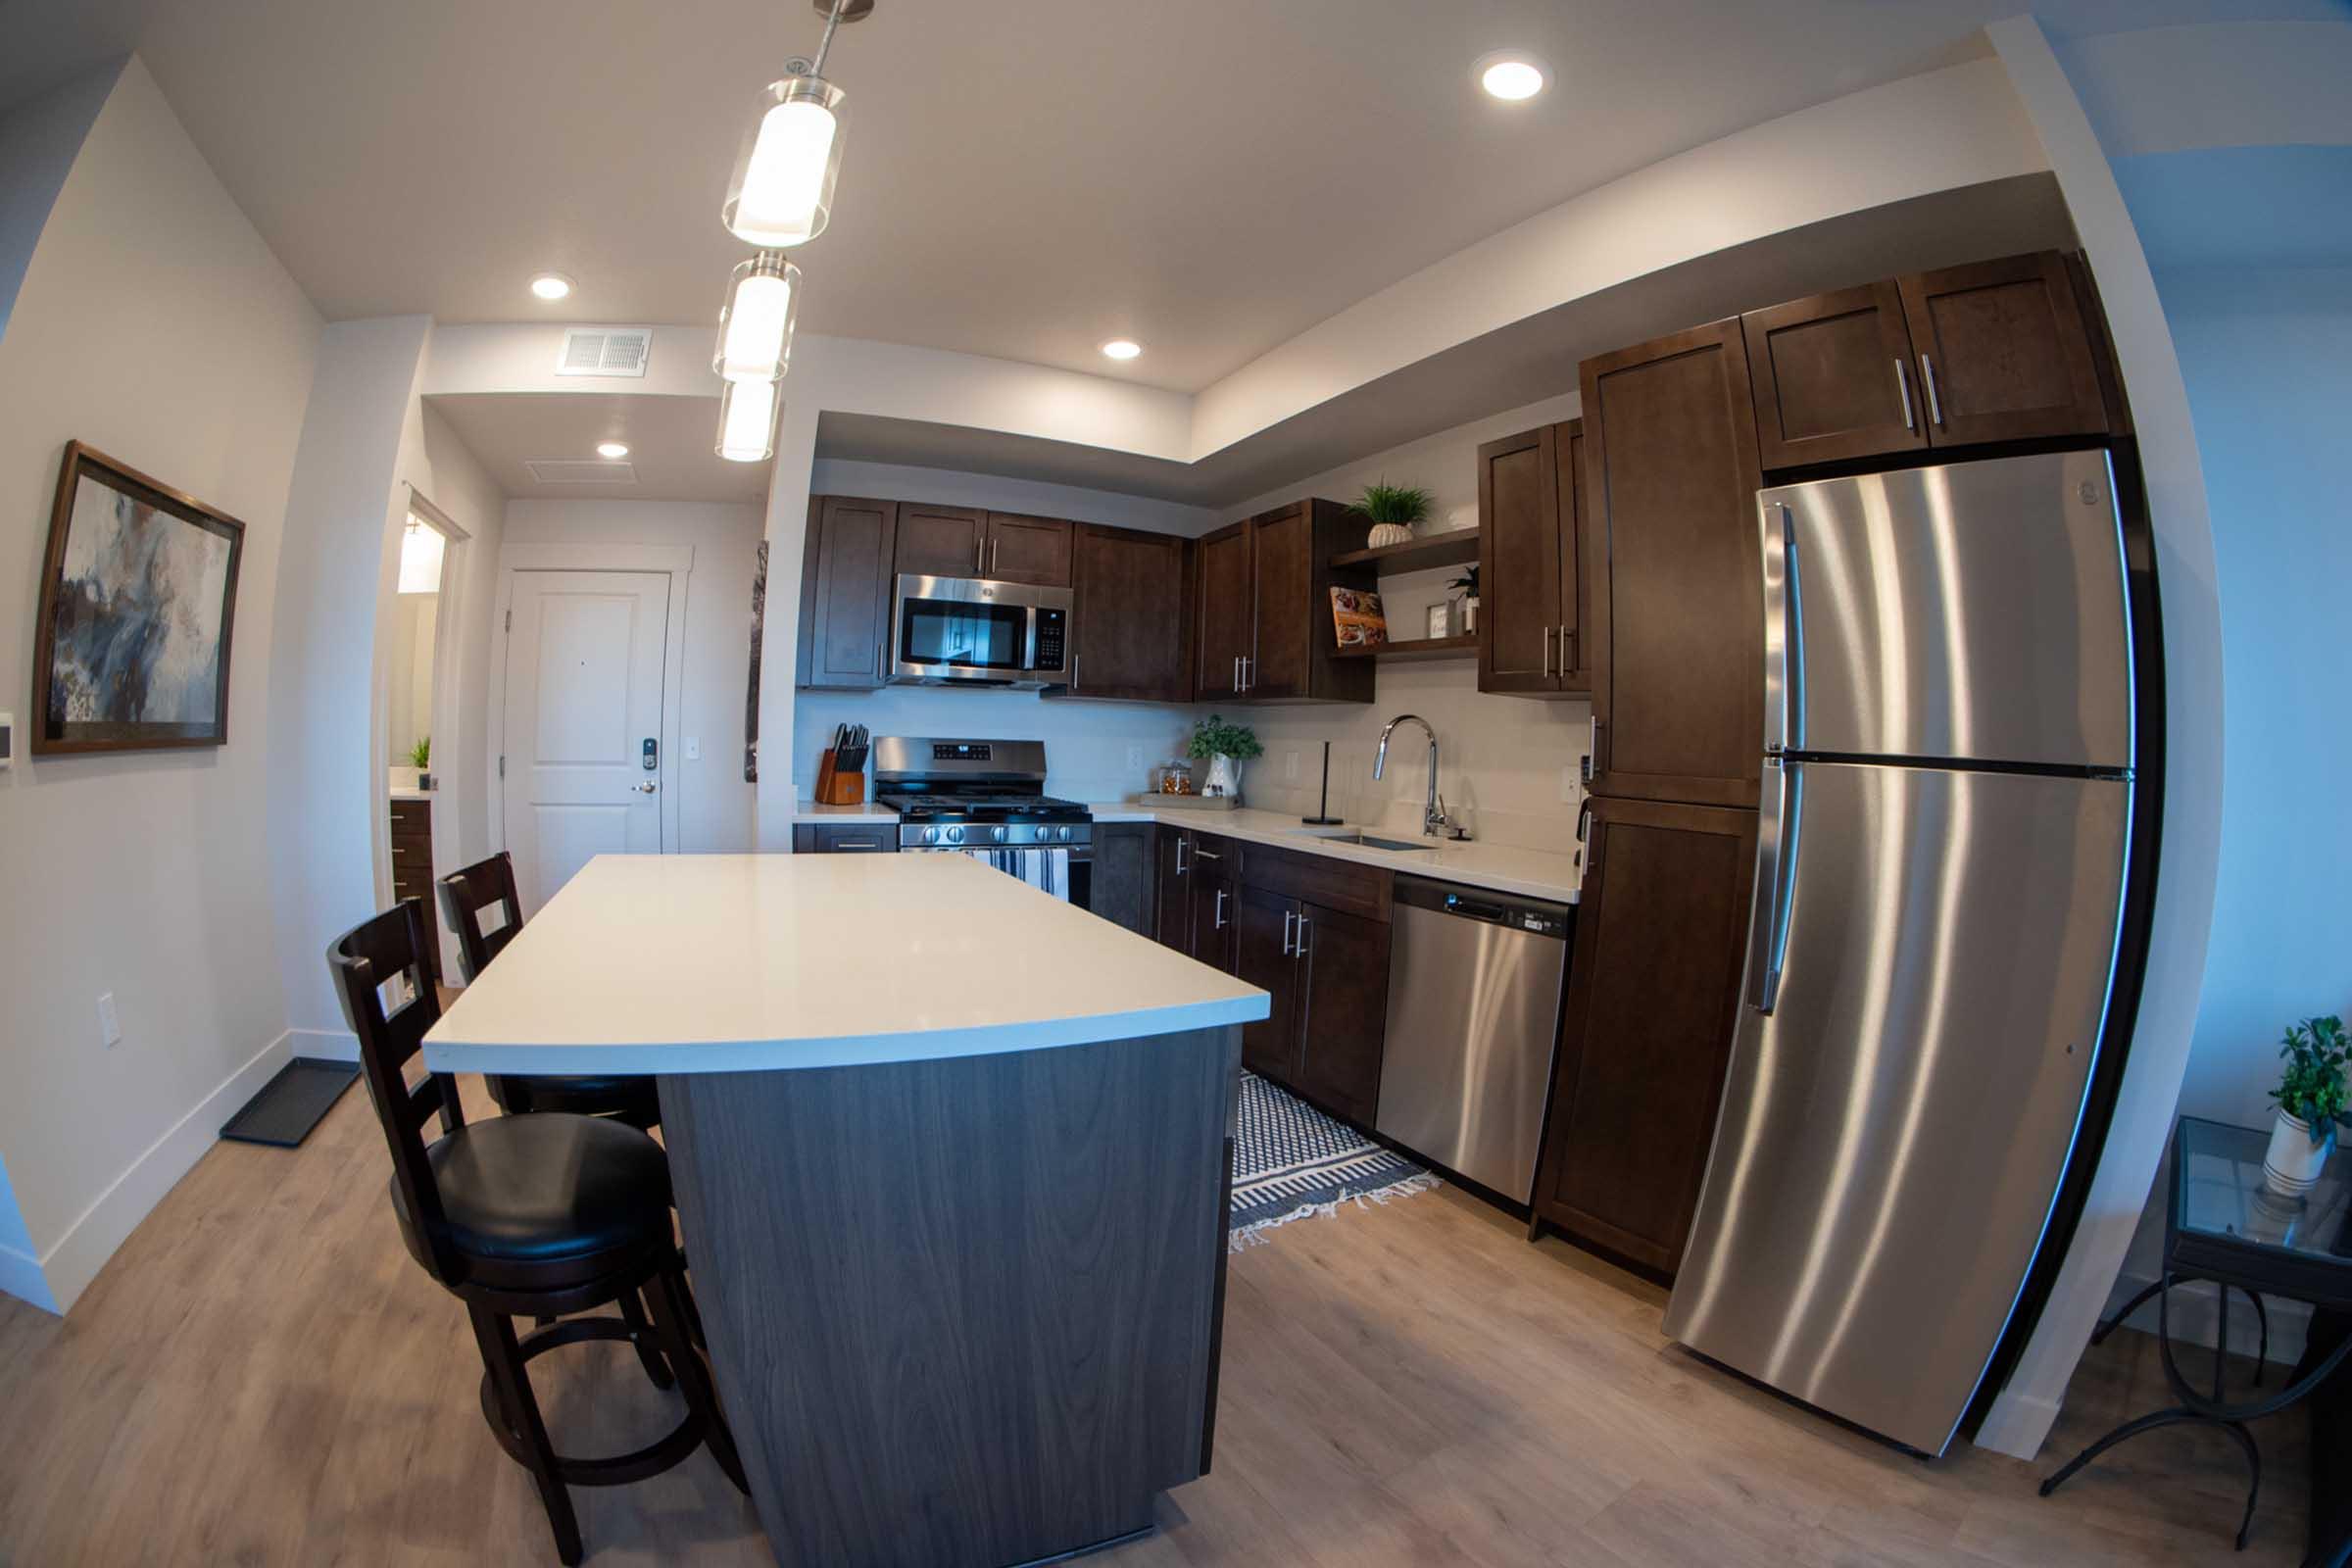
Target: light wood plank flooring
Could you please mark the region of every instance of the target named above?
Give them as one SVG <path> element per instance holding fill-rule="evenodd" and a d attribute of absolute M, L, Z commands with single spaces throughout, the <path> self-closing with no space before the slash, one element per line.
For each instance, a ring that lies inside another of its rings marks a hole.
<path fill-rule="evenodd" d="M 2269 1472 L 2252 1549 L 2229 1551 L 2243 1484 L 2235 1451 L 2218 1435 L 2177 1429 L 2134 1441 L 2049 1501 L 2034 1494 L 2038 1475 L 2120 1418 L 2167 1401 L 2149 1340 L 2126 1333 L 2084 1363 L 2044 1464 L 2031 1467 L 1966 1447 L 1934 1466 L 1907 1458 L 1717 1373 L 1660 1339 L 1661 1293 L 1557 1243 L 1527 1247 L 1516 1224 L 1447 1190 L 1287 1227 L 1233 1260 L 1215 1473 L 1163 1502 L 1160 1535 L 1101 1560 L 1124 1568 L 1196 1568 L 1206 1564 L 1458 1565 L 1475 1568 L 1717 1563 L 1996 1565 L 2297 1562 L 2301 1554 L 2306 1429 L 2295 1412 L 2260 1427 Z M 552 1544 L 530 1482 L 494 1446 L 475 1405 L 479 1366 L 463 1312 L 403 1252 L 384 1197 L 388 1163 L 363 1090 L 354 1089 L 300 1152 L 219 1145 L 145 1223 L 65 1322 L 0 1297 L 0 1565 L 553 1563 Z M 574 1491 L 592 1562 L 764 1563 L 769 1557 L 750 1508 L 700 1454 L 674 1472 L 629 1488 Z M 672 1418 L 622 1346 L 559 1350 L 533 1367 L 560 1447 L 586 1454 L 632 1446 Z"/>

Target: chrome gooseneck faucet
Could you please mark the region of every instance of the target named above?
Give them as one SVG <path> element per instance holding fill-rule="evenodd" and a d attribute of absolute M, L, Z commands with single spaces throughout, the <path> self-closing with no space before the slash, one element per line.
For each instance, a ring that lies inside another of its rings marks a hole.
<path fill-rule="evenodd" d="M 1376 780 L 1383 776 L 1391 738 L 1399 725 L 1409 722 L 1420 726 L 1429 737 L 1428 769 L 1428 785 L 1423 831 L 1426 836 L 1437 836 L 1449 824 L 1438 784 L 1439 743 L 1433 727 L 1417 714 L 1407 713 L 1392 719 L 1382 730 L 1375 759 L 1374 775 Z"/>

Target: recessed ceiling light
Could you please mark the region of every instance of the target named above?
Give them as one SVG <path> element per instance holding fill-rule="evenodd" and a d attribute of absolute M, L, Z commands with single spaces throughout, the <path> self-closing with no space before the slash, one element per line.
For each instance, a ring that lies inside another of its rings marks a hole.
<path fill-rule="evenodd" d="M 541 300 L 556 301 L 565 298 L 573 291 L 574 281 L 562 273 L 548 272 L 534 276 L 529 285 L 531 292 Z"/>
<path fill-rule="evenodd" d="M 1539 95 L 1549 83 L 1549 73 L 1540 60 L 1523 52 L 1503 51 L 1483 56 L 1473 68 L 1473 76 L 1489 95 L 1504 101 L 1522 101 Z"/>
<path fill-rule="evenodd" d="M 607 441 L 598 444 L 596 451 L 601 458 L 612 460 L 625 459 L 631 450 L 626 444 L 616 441 Z"/>
<path fill-rule="evenodd" d="M 1142 352 L 1141 346 L 1134 341 L 1123 339 L 1115 339 L 1102 344 L 1101 351 L 1103 355 L 1114 360 L 1124 361 L 1136 359 Z"/>

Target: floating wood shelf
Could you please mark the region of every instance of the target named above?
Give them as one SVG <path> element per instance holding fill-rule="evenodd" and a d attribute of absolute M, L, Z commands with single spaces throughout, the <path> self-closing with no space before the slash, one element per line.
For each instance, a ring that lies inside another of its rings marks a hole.
<path fill-rule="evenodd" d="M 1371 564 L 1379 574 L 1394 574 L 1447 565 L 1475 563 L 1479 557 L 1480 530 L 1476 527 L 1446 531 L 1411 540 L 1404 544 L 1349 551 L 1335 555 L 1330 562 L 1334 568 Z"/>
<path fill-rule="evenodd" d="M 1334 657 L 1340 659 L 1368 659 L 1392 661 L 1416 661 L 1477 656 L 1481 645 L 1481 638 L 1474 633 L 1467 635 L 1392 641 L 1369 647 L 1343 648 L 1335 651 Z"/>

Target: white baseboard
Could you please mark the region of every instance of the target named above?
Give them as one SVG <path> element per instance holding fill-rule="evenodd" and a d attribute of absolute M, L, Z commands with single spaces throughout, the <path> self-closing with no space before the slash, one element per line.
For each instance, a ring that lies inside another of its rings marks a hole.
<path fill-rule="evenodd" d="M 136 1227 L 217 1141 L 220 1127 L 292 1058 L 296 1032 L 288 1031 L 264 1047 L 148 1148 L 75 1221 L 37 1262 L 52 1300 L 41 1304 L 66 1313 Z"/>
<path fill-rule="evenodd" d="M 290 1029 L 287 1034 L 291 1056 L 319 1058 L 356 1063 L 360 1060 L 357 1037 L 349 1032 L 304 1029 Z"/>
<path fill-rule="evenodd" d="M 1975 1446 L 2023 1460 L 2034 1460 L 2059 1413 L 2058 1401 L 2005 1391 L 1997 1396 L 1973 1440 Z"/>
<path fill-rule="evenodd" d="M 0 1292 L 16 1297 L 49 1312 L 57 1313 L 60 1309 L 52 1294 L 38 1259 L 15 1248 L 0 1246 Z"/>

